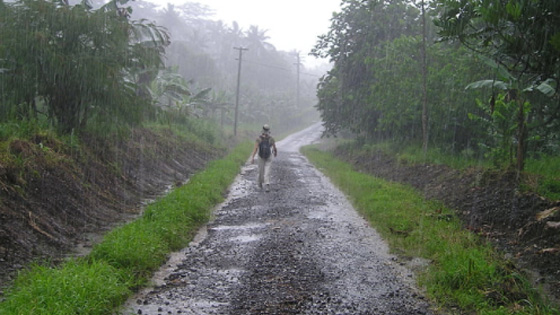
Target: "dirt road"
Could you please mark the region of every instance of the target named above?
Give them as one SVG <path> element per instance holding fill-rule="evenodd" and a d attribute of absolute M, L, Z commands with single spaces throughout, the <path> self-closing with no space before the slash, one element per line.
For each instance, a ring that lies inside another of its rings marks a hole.
<path fill-rule="evenodd" d="M 246 165 L 232 186 L 228 198 L 215 213 L 215 218 L 197 236 L 190 246 L 172 256 L 170 260 L 154 277 L 154 287 L 147 289 L 128 301 L 123 310 L 123 314 L 430 314 L 428 303 L 414 287 L 413 274 L 389 254 L 387 246 L 375 231 L 360 217 L 341 193 L 298 152 L 299 147 L 319 139 L 321 126 L 317 125 L 277 143 L 279 157 L 273 161 L 270 192 L 261 191 L 256 185 L 257 165 Z"/>

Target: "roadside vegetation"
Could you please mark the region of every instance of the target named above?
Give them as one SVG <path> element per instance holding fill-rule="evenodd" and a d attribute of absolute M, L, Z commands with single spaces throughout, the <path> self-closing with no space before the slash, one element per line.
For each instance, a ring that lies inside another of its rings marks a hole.
<path fill-rule="evenodd" d="M 87 257 L 70 259 L 69 261 L 54 267 L 39 263 L 18 276 L 13 286 L 5 293 L 5 299 L 0 305 L 0 314 L 75 314 L 79 313 L 98 314 L 110 314 L 117 306 L 121 305 L 134 290 L 146 284 L 151 274 L 164 263 L 168 254 L 187 245 L 198 228 L 209 219 L 214 206 L 222 201 L 225 191 L 238 173 L 240 165 L 244 163 L 251 148 L 250 141 L 239 144 L 226 158 L 210 162 L 205 170 L 194 175 L 189 182 L 147 206 L 142 217 L 107 234 L 102 242 L 95 246 Z"/>
<path fill-rule="evenodd" d="M 547 156 L 549 155 L 533 159 L 528 159 L 526 165 L 525 172 L 527 176 L 523 184 L 524 188 L 537 192 L 539 194 L 552 200 L 560 200 L 560 156 Z"/>
<path fill-rule="evenodd" d="M 392 183 L 354 170 L 351 165 L 335 159 L 328 153 L 313 147 L 307 147 L 302 152 L 345 193 L 359 212 L 364 215 L 390 245 L 391 251 L 402 258 L 418 257 L 429 261 L 429 265 L 418 277 L 419 284 L 424 288 L 429 297 L 445 310 L 453 312 L 475 312 L 479 314 L 556 314 L 560 313 L 546 302 L 538 290 L 532 288 L 529 282 L 485 241 L 475 234 L 463 228 L 462 224 L 450 209 L 437 202 L 426 200 L 410 187 L 396 183 Z"/>
<path fill-rule="evenodd" d="M 426 163 L 438 165 L 445 165 L 458 170 L 464 170 L 468 168 L 474 167 L 490 171 L 500 172 L 507 171 L 507 167 L 497 167 L 492 161 L 492 159 L 487 159 L 482 156 L 476 157 L 473 151 L 469 151 L 461 153 L 446 151 L 433 147 L 429 148 L 425 154 L 419 145 L 410 144 L 406 145 L 393 142 L 383 142 L 359 145 L 355 142 L 339 141 L 339 146 L 343 151 L 345 146 L 352 150 L 357 149 L 363 154 L 368 155 L 380 151 L 392 156 L 396 156 L 398 160 L 407 163 Z M 551 200 L 560 200 L 560 157 L 545 154 L 541 154 L 527 158 L 525 168 L 520 177 L 520 187 L 525 191 L 533 192 Z"/>
<path fill-rule="evenodd" d="M 556 17 L 560 11 L 560 2 L 512 0 L 506 1 L 483 0 L 477 1 L 444 0 L 430 1 L 391 1 L 375 0 L 365 1 L 343 0 L 341 11 L 333 16 L 330 32 L 320 37 L 313 52 L 316 56 L 327 57 L 333 62 L 333 69 L 324 76 L 318 86 L 318 107 L 328 135 L 351 134 L 362 144 L 392 142 L 402 147 L 422 143 L 420 152 L 398 152 L 405 158 L 422 156 L 441 161 L 444 155 L 484 162 L 499 169 L 516 170 L 518 178 L 523 171 L 535 172 L 539 168 L 549 176 L 560 176 L 557 168 L 549 170 L 541 169 L 546 165 L 558 165 L 560 128 L 560 71 L 558 55 L 560 51 L 560 26 Z M 540 187 L 557 186 L 550 177 L 545 177 Z M 535 24 L 535 17 L 539 17 L 539 23 Z"/>

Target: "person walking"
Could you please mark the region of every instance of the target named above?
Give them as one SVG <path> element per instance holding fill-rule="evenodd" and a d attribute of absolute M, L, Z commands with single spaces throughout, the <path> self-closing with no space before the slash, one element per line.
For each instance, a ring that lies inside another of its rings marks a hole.
<path fill-rule="evenodd" d="M 251 163 L 254 163 L 255 157 L 258 151 L 259 156 L 258 165 L 259 174 L 258 179 L 258 186 L 262 189 L 264 184 L 266 192 L 268 192 L 270 188 L 270 168 L 272 160 L 272 155 L 277 156 L 277 150 L 274 138 L 270 136 L 270 126 L 267 124 L 265 124 L 262 129 L 262 133 L 256 140 L 253 152 L 252 157 Z"/>

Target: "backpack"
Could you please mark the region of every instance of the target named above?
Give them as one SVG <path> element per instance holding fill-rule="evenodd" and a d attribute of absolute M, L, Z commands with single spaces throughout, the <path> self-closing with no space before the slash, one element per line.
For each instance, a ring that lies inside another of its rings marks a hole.
<path fill-rule="evenodd" d="M 269 137 L 265 137 L 261 136 L 261 140 L 259 143 L 259 153 L 258 151 L 259 156 L 263 159 L 267 159 L 270 157 L 271 153 L 271 148 L 269 139 L 271 139 Z"/>

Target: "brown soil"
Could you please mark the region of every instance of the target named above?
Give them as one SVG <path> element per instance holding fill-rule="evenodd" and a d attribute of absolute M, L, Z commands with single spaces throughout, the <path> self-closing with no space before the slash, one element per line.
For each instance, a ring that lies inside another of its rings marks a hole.
<path fill-rule="evenodd" d="M 366 156 L 355 155 L 345 151 L 335 150 L 337 156 L 353 164 L 356 169 L 385 179 L 410 185 L 422 192 L 426 198 L 440 200 L 448 207 L 456 210 L 457 215 L 462 219 L 466 228 L 472 230 L 488 240 L 521 270 L 525 271 L 535 286 L 544 288 L 552 301 L 558 303 L 560 299 L 560 229 L 557 222 L 560 222 L 560 201 L 551 201 L 532 193 L 519 192 L 515 172 L 500 173 L 475 169 L 460 171 L 441 165 L 409 164 L 381 152 Z"/>
<path fill-rule="evenodd" d="M 172 185 L 180 185 L 210 160 L 216 158 L 218 150 L 213 150 L 207 146 L 183 140 L 168 132 L 155 133 L 145 129 L 132 131 L 126 141 L 103 141 L 89 136 L 82 140 L 84 145 L 79 151 L 66 146 L 50 137 L 37 135 L 31 141 L 13 140 L 4 154 L 11 156 L 10 166 L 0 164 L 0 289 L 9 285 L 17 272 L 33 261 L 59 261 L 67 256 L 79 255 L 88 249 L 106 231 L 133 218 L 139 214 L 145 201 L 156 198 Z"/>

